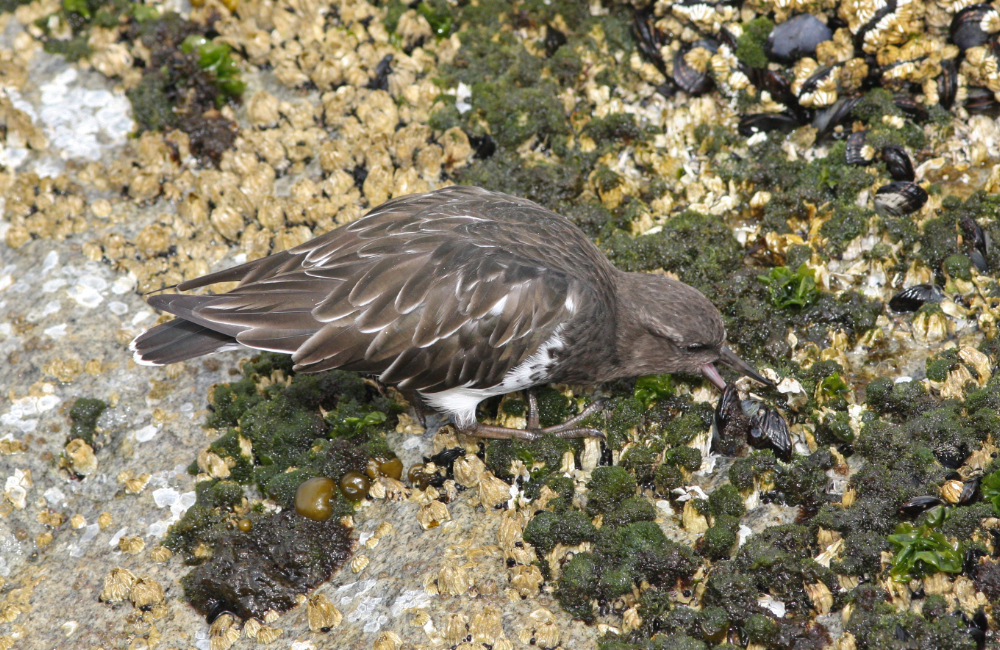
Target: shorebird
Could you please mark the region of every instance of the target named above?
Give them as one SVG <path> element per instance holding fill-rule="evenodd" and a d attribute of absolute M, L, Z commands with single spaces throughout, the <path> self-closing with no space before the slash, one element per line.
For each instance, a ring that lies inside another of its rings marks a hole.
<path fill-rule="evenodd" d="M 705 296 L 687 284 L 659 275 L 618 271 L 588 238 L 567 219 L 531 201 L 475 187 L 455 186 L 389 200 L 359 219 L 291 249 L 176 285 L 182 292 L 222 282 L 239 281 L 237 288 L 219 295 L 157 294 L 146 297 L 150 305 L 177 317 L 138 336 L 130 345 L 137 364 L 166 365 L 223 350 L 243 348 L 291 354 L 297 372 L 317 372 L 337 368 L 375 375 L 382 383 L 417 392 L 427 404 L 446 413 L 464 433 L 481 437 L 534 439 L 545 432 L 568 438 L 604 434 L 580 424 L 598 405 L 555 427 L 540 430 L 533 387 L 548 383 L 591 384 L 627 377 L 677 372 L 702 373 L 721 390 L 726 384 L 713 364 L 719 361 L 760 382 L 769 383 L 725 346 L 726 332 L 719 312 Z M 527 430 L 480 424 L 476 418 L 476 406 L 488 397 L 524 390 L 528 392 Z"/>

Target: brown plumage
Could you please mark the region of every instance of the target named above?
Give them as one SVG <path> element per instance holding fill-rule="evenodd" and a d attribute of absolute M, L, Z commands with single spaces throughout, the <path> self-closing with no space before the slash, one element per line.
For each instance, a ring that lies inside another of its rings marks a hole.
<path fill-rule="evenodd" d="M 159 294 L 148 297 L 149 304 L 179 317 L 140 335 L 132 344 L 137 362 L 159 366 L 238 346 L 291 354 L 298 372 L 315 372 L 336 368 L 378 375 L 382 382 L 421 392 L 429 403 L 452 414 L 459 425 L 490 435 L 475 419 L 475 405 L 484 398 L 549 382 L 590 383 L 630 376 L 679 371 L 704 372 L 717 384 L 724 383 L 710 364 L 720 359 L 753 373 L 724 347 L 725 332 L 718 312 L 702 294 L 687 285 L 661 276 L 619 272 L 571 221 L 532 202 L 479 188 L 458 186 L 395 199 L 376 208 L 358 220 L 286 251 L 177 285 L 182 292 L 220 282 L 239 281 L 239 287 L 222 295 Z"/>

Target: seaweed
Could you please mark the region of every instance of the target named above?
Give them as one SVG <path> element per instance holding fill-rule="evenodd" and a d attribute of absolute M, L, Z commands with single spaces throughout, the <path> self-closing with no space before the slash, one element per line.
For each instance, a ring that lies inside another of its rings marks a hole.
<path fill-rule="evenodd" d="M 364 472 L 370 458 L 391 455 L 383 439 L 386 428 L 393 425 L 400 405 L 385 397 L 352 372 L 332 371 L 316 376 L 294 374 L 288 356 L 264 353 L 242 364 L 243 378 L 215 386 L 211 396 L 212 412 L 206 420 L 206 427 L 224 431 L 207 449 L 221 459 L 229 474 L 222 481 L 205 474 L 196 486 L 196 502 L 169 531 L 163 545 L 181 553 L 186 563 L 200 565 L 182 581 L 187 598 L 209 619 L 222 610 L 259 618 L 268 608 L 282 611 L 295 604 L 295 596 L 325 580 L 350 554 L 349 531 L 338 522 L 354 508 L 338 490 L 333 494 L 330 519 L 320 523 L 297 514 L 294 507 L 296 489 L 308 478 L 322 476 L 338 479 L 349 472 Z M 282 508 L 281 514 L 267 514 L 267 510 L 248 501 L 261 494 Z M 234 530 L 234 520 L 248 517 L 252 532 Z"/>
<path fill-rule="evenodd" d="M 91 448 L 95 446 L 96 423 L 108 405 L 102 400 L 91 398 L 78 398 L 70 409 L 69 416 L 71 420 L 71 426 L 67 441 L 68 442 L 74 439 L 83 439 Z"/>

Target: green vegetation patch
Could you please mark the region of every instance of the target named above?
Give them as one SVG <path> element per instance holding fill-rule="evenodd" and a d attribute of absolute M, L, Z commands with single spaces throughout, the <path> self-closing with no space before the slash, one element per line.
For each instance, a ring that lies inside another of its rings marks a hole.
<path fill-rule="evenodd" d="M 348 472 L 365 472 L 370 458 L 392 458 L 383 434 L 394 426 L 399 406 L 353 373 L 336 371 L 315 375 L 293 374 L 289 356 L 265 353 L 242 364 L 242 379 L 215 386 L 210 398 L 212 410 L 205 425 L 223 432 L 207 449 L 226 466 L 230 476 L 218 479 L 203 473 L 209 468 L 192 465 L 191 472 L 200 474 L 196 489 L 197 501 L 170 530 L 163 544 L 182 555 L 187 563 L 201 565 L 183 581 L 188 599 L 205 615 L 224 605 L 242 616 L 261 616 L 270 607 L 282 612 L 293 604 L 295 595 L 315 586 L 349 556 L 349 532 L 337 522 L 354 510 L 338 489 L 333 491 L 328 521 L 313 521 L 296 513 L 294 501 L 297 487 L 307 479 L 318 476 L 338 480 Z M 277 516 L 267 502 L 252 500 L 259 494 L 283 509 Z"/>

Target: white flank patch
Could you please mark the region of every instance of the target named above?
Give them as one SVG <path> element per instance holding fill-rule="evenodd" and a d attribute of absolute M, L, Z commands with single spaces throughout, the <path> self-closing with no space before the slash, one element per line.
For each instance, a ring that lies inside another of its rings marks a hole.
<path fill-rule="evenodd" d="M 475 410 L 478 404 L 489 397 L 519 391 L 537 385 L 546 383 L 551 375 L 555 352 L 564 348 L 565 342 L 561 335 L 561 324 L 549 339 L 538 348 L 533 354 L 507 374 L 499 385 L 489 388 L 478 389 L 462 386 L 435 393 L 419 393 L 435 409 L 452 415 L 459 428 L 470 428 L 476 424 Z"/>

